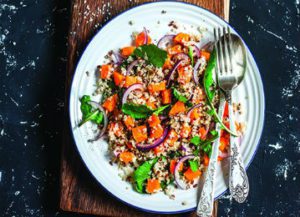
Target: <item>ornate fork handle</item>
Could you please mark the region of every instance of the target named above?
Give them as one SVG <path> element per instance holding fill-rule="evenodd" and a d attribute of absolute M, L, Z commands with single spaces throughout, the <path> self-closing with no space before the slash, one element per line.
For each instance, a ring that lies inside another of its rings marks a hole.
<path fill-rule="evenodd" d="M 214 193 L 214 184 L 215 180 L 216 168 L 217 161 L 215 158 L 214 160 L 210 159 L 210 162 L 207 170 L 201 195 L 197 208 L 197 216 L 202 217 L 211 217 L 213 209 Z"/>
<path fill-rule="evenodd" d="M 230 138 L 230 168 L 229 185 L 229 189 L 232 196 L 237 202 L 242 203 L 245 201 L 248 195 L 249 191 L 249 182 L 241 156 L 239 148 L 239 146 L 236 141 L 236 140 L 232 135 Z M 231 103 L 230 102 L 228 103 L 229 109 L 230 129 L 235 129 L 235 124 L 234 126 L 232 107 Z"/>
<path fill-rule="evenodd" d="M 197 208 L 197 216 L 202 217 L 211 217 L 213 209 L 214 199 L 214 186 L 216 173 L 217 163 L 217 159 L 219 151 L 219 139 L 217 139 L 213 145 L 212 150 L 212 151 L 209 163 L 205 176 L 204 182 L 200 196 L 200 197 Z M 219 111 L 219 115 L 224 113 L 223 112 L 225 103 L 224 97 L 223 96 L 220 100 Z M 220 125 L 218 124 L 217 123 L 216 128 L 217 131 L 220 135 Z"/>

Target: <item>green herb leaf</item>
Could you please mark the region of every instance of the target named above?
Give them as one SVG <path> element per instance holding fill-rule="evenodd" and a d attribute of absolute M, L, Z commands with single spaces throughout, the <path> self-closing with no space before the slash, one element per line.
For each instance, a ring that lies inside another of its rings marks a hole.
<path fill-rule="evenodd" d="M 212 130 L 211 132 L 210 130 L 210 134 L 214 136 L 216 136 L 218 134 L 216 130 Z"/>
<path fill-rule="evenodd" d="M 161 160 L 165 162 L 167 160 L 166 156 L 161 156 Z"/>
<path fill-rule="evenodd" d="M 206 68 L 203 80 L 203 84 L 207 98 L 209 106 L 210 104 L 211 109 L 208 113 L 214 116 L 215 116 L 216 120 L 227 132 L 236 137 L 237 135 L 228 128 L 223 124 L 222 119 L 218 114 L 215 108 L 214 107 L 212 102 L 215 95 L 216 89 L 216 85 L 213 79 L 213 71 L 216 65 L 216 52 L 217 51 L 213 50 L 209 61 Z"/>
<path fill-rule="evenodd" d="M 202 141 L 199 136 L 194 136 L 190 141 L 190 143 L 194 144 L 194 145 L 198 146 Z"/>
<path fill-rule="evenodd" d="M 206 141 L 201 140 L 199 136 L 195 136 L 189 141 L 196 146 L 197 146 L 196 150 L 193 151 L 193 154 L 196 156 L 200 155 L 199 154 L 200 149 L 201 150 L 207 154 L 209 156 L 211 155 L 212 149 L 212 142 L 216 140 L 219 136 L 217 132 L 215 131 L 211 131 L 211 133 L 213 136 L 212 138 L 205 140 Z"/>
<path fill-rule="evenodd" d="M 204 85 L 204 87 L 209 103 L 212 103 L 213 97 L 214 99 L 216 85 L 213 79 L 213 71 L 216 65 L 216 53 L 215 49 L 212 53 L 209 61 L 206 68 L 203 81 Z"/>
<path fill-rule="evenodd" d="M 214 114 L 214 113 L 213 109 L 209 109 L 211 110 L 206 111 L 207 114 L 211 116 L 215 115 Z"/>
<path fill-rule="evenodd" d="M 194 66 L 194 54 L 193 47 L 191 46 L 189 46 L 189 49 L 188 54 L 191 60 L 191 65 Z"/>
<path fill-rule="evenodd" d="M 172 87 L 174 97 L 178 100 L 184 103 L 185 103 L 189 100 L 181 94 L 176 88 Z"/>
<path fill-rule="evenodd" d="M 200 149 L 201 149 L 210 157 L 212 150 L 212 142 L 214 142 L 217 138 L 218 140 L 219 136 L 217 132 L 216 133 L 216 134 L 211 138 L 204 141 L 200 144 Z"/>
<path fill-rule="evenodd" d="M 199 156 L 199 153 L 200 151 L 198 147 L 197 149 L 193 151 L 193 153 L 195 156 Z"/>
<path fill-rule="evenodd" d="M 162 106 L 156 109 L 153 113 L 153 114 L 158 115 L 170 106 L 171 105 L 164 105 L 166 106 Z"/>
<path fill-rule="evenodd" d="M 143 193 L 143 185 L 145 181 L 146 180 L 150 177 L 150 173 L 152 168 L 157 161 L 158 159 L 159 158 L 155 158 L 151 160 L 145 162 L 136 169 L 133 174 L 133 178 L 136 184 L 135 186 L 136 190 L 140 193 Z"/>
<path fill-rule="evenodd" d="M 165 181 L 161 181 L 160 183 L 161 189 L 165 190 L 164 189 L 168 186 L 168 183 Z"/>
<path fill-rule="evenodd" d="M 167 58 L 167 53 L 166 51 L 159 48 L 155 45 L 151 44 L 147 45 L 143 45 L 136 48 L 133 53 L 135 56 L 140 57 L 157 67 L 161 67 L 164 65 L 165 61 Z"/>
<path fill-rule="evenodd" d="M 186 105 L 189 107 L 192 107 L 194 105 L 189 101 L 187 103 L 186 101 Z"/>
<path fill-rule="evenodd" d="M 136 119 L 140 119 L 147 118 L 149 116 L 153 113 L 153 110 L 147 106 L 145 105 L 141 105 L 129 103 L 126 103 L 122 105 L 122 112 L 125 114 L 129 115 L 134 118 Z"/>
<path fill-rule="evenodd" d="M 94 123 L 99 124 L 103 121 L 103 115 L 98 109 L 96 110 L 95 110 L 88 115 L 86 116 L 85 117 L 79 124 L 79 127 L 83 125 L 84 124 L 89 121 L 93 121 Z"/>
<path fill-rule="evenodd" d="M 194 160 L 190 160 L 189 163 L 190 167 L 193 172 L 196 172 L 198 169 L 199 168 L 198 161 Z"/>
<path fill-rule="evenodd" d="M 80 100 L 82 104 L 85 103 L 87 103 L 91 101 L 91 100 L 90 96 L 86 95 L 85 95 L 80 99 L 82 100 Z"/>
<path fill-rule="evenodd" d="M 83 115 L 82 120 L 79 124 L 79 127 L 86 123 L 86 122 L 91 121 L 97 124 L 101 124 L 103 120 L 103 116 L 102 112 L 101 112 L 97 109 L 93 110 L 92 106 L 89 103 L 91 100 L 90 96 L 86 95 L 84 95 L 81 99 L 81 106 L 80 106 L 82 114 Z"/>

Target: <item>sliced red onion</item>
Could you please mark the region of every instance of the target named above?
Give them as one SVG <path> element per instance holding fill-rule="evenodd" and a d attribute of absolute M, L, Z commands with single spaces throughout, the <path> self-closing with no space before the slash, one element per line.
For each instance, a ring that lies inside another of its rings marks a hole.
<path fill-rule="evenodd" d="M 162 121 L 167 119 L 168 117 L 161 115 L 159 115 L 160 120 L 162 120 Z"/>
<path fill-rule="evenodd" d="M 174 61 L 178 61 L 183 60 L 185 62 L 189 62 L 190 61 L 190 57 L 185 53 L 177 53 L 179 54 L 175 54 L 172 58 Z"/>
<path fill-rule="evenodd" d="M 166 35 L 164 36 L 158 41 L 157 45 L 159 48 L 163 48 L 163 47 L 166 43 L 171 41 L 172 42 L 174 37 L 176 36 L 174 35 Z"/>
<path fill-rule="evenodd" d="M 181 150 L 186 151 L 187 151 L 187 148 L 183 145 L 181 145 L 180 148 Z"/>
<path fill-rule="evenodd" d="M 197 56 L 195 57 L 200 58 L 200 49 L 195 45 L 191 46 L 193 47 L 193 53 Z"/>
<path fill-rule="evenodd" d="M 121 152 L 120 150 L 116 150 L 116 148 L 113 152 L 114 156 L 117 157 L 118 157 Z"/>
<path fill-rule="evenodd" d="M 122 104 L 126 103 L 128 95 L 129 95 L 131 91 L 138 89 L 142 89 L 144 88 L 142 84 L 134 84 L 132 85 L 126 89 L 126 90 L 123 95 L 122 100 Z"/>
<path fill-rule="evenodd" d="M 162 137 L 161 137 L 156 140 L 151 144 L 141 145 L 143 144 L 137 144 L 136 147 L 141 150 L 145 151 L 156 147 L 158 146 L 164 141 L 168 134 L 169 129 L 167 128 L 165 128 L 163 133 Z"/>
<path fill-rule="evenodd" d="M 198 59 L 195 65 L 194 64 L 193 75 L 193 79 L 196 85 L 200 85 L 199 84 L 198 69 L 201 63 L 201 59 Z"/>
<path fill-rule="evenodd" d="M 200 103 L 194 106 L 188 111 L 187 116 L 189 117 L 194 109 L 198 108 L 202 106 L 202 103 Z"/>
<path fill-rule="evenodd" d="M 97 108 L 102 112 L 103 116 L 104 124 L 103 122 L 103 127 L 98 135 L 93 139 L 89 140 L 91 142 L 96 141 L 102 138 L 104 135 L 106 131 L 108 123 L 108 120 L 106 112 L 102 106 L 99 103 L 92 101 L 91 100 L 90 105 L 92 105 L 92 107 Z"/>
<path fill-rule="evenodd" d="M 208 42 L 201 47 L 200 50 L 205 50 L 209 52 L 212 52 L 213 51 L 213 47 L 214 43 L 211 41 Z"/>
<path fill-rule="evenodd" d="M 148 44 L 148 32 L 146 28 L 144 26 L 144 32 L 143 30 L 144 34 L 144 44 Z"/>
<path fill-rule="evenodd" d="M 167 86 L 168 88 L 170 84 L 172 79 L 173 79 L 173 76 L 176 70 L 183 61 L 184 60 L 181 60 L 179 61 L 175 64 L 173 68 L 167 76 Z"/>
<path fill-rule="evenodd" d="M 133 62 L 128 65 L 130 66 L 128 66 L 126 71 L 126 75 L 129 75 L 131 70 L 133 70 L 131 69 L 139 63 L 139 61 L 138 60 L 134 60 Z"/>
<path fill-rule="evenodd" d="M 123 60 L 122 56 L 118 53 L 117 52 L 113 52 L 113 54 L 114 60 L 113 60 L 115 64 L 119 65 L 120 64 L 121 64 Z"/>
<path fill-rule="evenodd" d="M 199 85 L 199 78 L 198 76 L 199 68 L 201 68 L 201 72 L 206 68 L 204 67 L 206 63 L 206 61 L 204 57 L 199 57 L 201 58 L 198 58 L 194 67 L 193 72 L 193 79 L 196 85 Z"/>
<path fill-rule="evenodd" d="M 175 181 L 178 187 L 182 189 L 187 189 L 187 186 L 185 182 L 181 179 L 180 178 L 179 171 L 180 165 L 184 163 L 185 161 L 190 159 L 194 159 L 196 157 L 193 155 L 188 155 L 183 157 L 178 161 L 178 162 L 175 167 L 174 171 Z"/>

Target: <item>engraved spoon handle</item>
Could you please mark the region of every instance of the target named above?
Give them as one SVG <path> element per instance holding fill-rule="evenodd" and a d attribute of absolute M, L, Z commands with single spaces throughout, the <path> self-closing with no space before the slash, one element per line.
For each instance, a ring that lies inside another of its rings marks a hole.
<path fill-rule="evenodd" d="M 237 202 L 242 203 L 245 201 L 248 195 L 249 191 L 249 183 L 247 175 L 245 169 L 244 164 L 241 157 L 239 145 L 236 138 L 232 136 L 230 136 L 230 164 L 229 185 L 229 189 L 232 196 Z M 234 131 L 235 133 L 235 125 L 231 102 L 229 102 L 228 105 L 229 113 L 230 129 Z"/>
<path fill-rule="evenodd" d="M 214 185 L 216 173 L 217 161 L 219 150 L 219 139 L 217 139 L 214 143 L 212 149 L 212 151 L 208 167 L 205 174 L 204 182 L 200 196 L 197 208 L 197 216 L 202 217 L 211 217 L 213 209 L 214 199 Z M 222 116 L 224 108 L 225 102 L 224 98 L 222 96 L 220 100 L 219 111 L 219 115 Z M 219 124 L 216 124 L 216 129 L 219 134 L 221 129 Z"/>

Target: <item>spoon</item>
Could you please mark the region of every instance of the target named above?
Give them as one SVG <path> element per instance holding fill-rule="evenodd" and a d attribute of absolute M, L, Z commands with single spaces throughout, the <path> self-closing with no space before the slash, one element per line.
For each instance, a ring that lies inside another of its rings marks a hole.
<path fill-rule="evenodd" d="M 214 29 L 215 37 L 217 37 L 217 31 L 219 40 L 216 45 L 217 55 L 217 79 L 218 85 L 223 91 L 228 105 L 230 128 L 233 131 L 235 131 L 235 123 L 233 119 L 234 117 L 232 107 L 231 94 L 234 89 L 242 82 L 245 76 L 247 61 L 246 50 L 243 41 L 236 35 L 230 33 L 230 29 L 228 27 L 226 32 L 225 26 L 223 29 L 223 35 L 221 38 L 221 31 L 219 27 L 218 31 Z M 249 191 L 249 184 L 248 179 L 244 165 L 241 157 L 240 150 L 235 137 L 231 135 L 230 138 L 230 162 L 229 185 L 229 189 L 232 196 L 237 202 L 241 203 L 245 201 L 248 195 Z"/>

